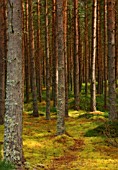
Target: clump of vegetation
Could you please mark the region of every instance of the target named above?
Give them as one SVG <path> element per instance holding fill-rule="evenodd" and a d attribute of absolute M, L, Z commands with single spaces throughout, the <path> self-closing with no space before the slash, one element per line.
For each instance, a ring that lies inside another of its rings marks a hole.
<path fill-rule="evenodd" d="M 118 121 L 113 121 L 115 122 L 108 122 L 105 124 L 105 128 L 104 135 L 105 133 L 107 143 L 118 148 Z"/>
<path fill-rule="evenodd" d="M 9 163 L 4 161 L 0 161 L 0 170 L 15 170 L 14 164 L 13 166 L 11 163 Z"/>

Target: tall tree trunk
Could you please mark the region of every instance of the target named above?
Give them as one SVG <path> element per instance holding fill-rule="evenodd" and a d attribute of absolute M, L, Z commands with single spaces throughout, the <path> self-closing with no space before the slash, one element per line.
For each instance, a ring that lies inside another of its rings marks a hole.
<path fill-rule="evenodd" d="M 29 101 L 29 95 L 30 81 L 30 75 L 29 68 L 30 70 L 29 63 L 29 48 L 28 33 L 28 0 L 26 0 L 24 3 L 24 20 L 25 18 L 24 25 L 24 56 L 25 60 L 24 58 L 25 62 L 25 98 L 26 98 L 25 102 L 28 103 Z"/>
<path fill-rule="evenodd" d="M 71 5 L 69 1 L 68 3 L 68 26 L 69 24 L 68 28 L 68 32 L 67 36 L 68 40 L 67 43 L 68 43 L 67 47 L 68 57 L 67 56 L 68 62 L 67 61 L 68 65 L 68 82 L 69 90 L 72 91 L 73 91 L 74 86 L 73 83 L 74 82 L 73 79 L 74 79 L 73 77 L 74 73 L 73 75 L 74 71 L 72 70 L 74 70 L 73 63 L 73 45 L 74 41 L 73 34 L 74 30 L 73 29 L 73 15 L 70 13 L 72 13 L 71 9 Z"/>
<path fill-rule="evenodd" d="M 82 46 L 81 33 L 80 23 L 80 19 L 79 12 L 78 13 L 77 19 L 78 21 L 78 53 L 79 67 L 79 88 L 78 86 L 79 90 L 79 94 L 81 92 L 83 77 L 82 73 L 83 65 L 83 51 Z M 78 9 L 79 11 L 79 7 L 78 5 Z M 79 2 L 78 3 L 79 5 Z"/>
<path fill-rule="evenodd" d="M 116 91 L 115 74 L 115 0 L 108 0 L 108 5 L 107 3 L 108 7 L 108 80 L 109 96 L 109 119 L 113 121 L 113 120 L 118 119 L 118 114 L 116 108 Z"/>
<path fill-rule="evenodd" d="M 57 107 L 57 91 L 58 93 L 57 85 L 57 81 L 58 77 L 57 72 L 58 74 L 57 67 L 58 63 L 57 58 L 57 34 L 56 23 L 57 25 L 56 18 L 56 0 L 52 0 L 53 7 L 52 8 L 52 37 L 53 35 L 52 40 L 52 68 L 53 66 L 52 71 L 52 89 L 53 105 L 55 107 Z"/>
<path fill-rule="evenodd" d="M 97 61 L 98 73 L 98 80 L 97 78 L 98 82 L 98 86 L 97 91 L 98 94 L 102 94 L 103 92 L 103 61 L 102 48 L 102 44 L 101 29 L 101 19 L 102 21 L 101 14 L 101 4 L 100 0 L 96 1 L 98 2 L 97 17 L 97 59 L 98 63 Z"/>
<path fill-rule="evenodd" d="M 21 165 L 22 163 L 22 119 L 23 105 L 22 100 L 23 94 L 22 85 L 23 81 L 22 68 L 22 15 L 21 17 L 22 5 L 21 0 L 17 1 L 11 0 L 9 0 L 7 9 L 8 11 L 8 34 L 7 49 L 8 47 L 7 56 L 7 74 L 6 89 L 5 116 L 5 120 L 4 141 L 4 159 L 13 163 L 17 165 Z"/>
<path fill-rule="evenodd" d="M 79 34 L 78 25 L 78 1 L 76 0 L 74 2 L 74 93 L 75 107 L 74 105 L 75 109 L 75 110 L 79 110 L 79 47 L 78 49 L 79 43 L 79 37 L 78 32 Z"/>
<path fill-rule="evenodd" d="M 5 31 L 6 26 L 4 25 L 6 25 L 5 10 L 5 5 L 6 5 L 4 0 L 0 0 L 0 124 L 3 124 L 4 120 L 5 104 L 5 58 L 6 58 L 5 54 L 6 46 L 5 33 L 6 29 Z"/>
<path fill-rule="evenodd" d="M 29 25 L 29 50 L 30 62 L 31 78 L 31 84 L 32 92 L 33 108 L 33 115 L 34 117 L 38 117 L 38 104 L 37 95 L 36 80 L 36 71 L 35 64 L 34 49 L 34 35 L 33 20 L 33 14 L 32 5 L 32 1 L 30 0 L 28 0 L 29 4 L 28 8 L 29 14 L 29 23 L 28 21 Z"/>
<path fill-rule="evenodd" d="M 107 66 L 107 60 L 108 52 L 108 48 L 107 43 L 108 41 L 107 37 L 108 39 L 107 34 L 107 0 L 104 0 L 104 106 L 106 109 L 107 105 L 107 76 L 108 78 L 107 74 L 108 75 L 107 71 L 108 73 Z"/>
<path fill-rule="evenodd" d="M 115 11 L 116 11 L 115 24 L 116 22 L 115 27 L 115 39 L 116 43 L 115 48 L 115 56 L 116 54 L 115 59 L 115 75 L 116 83 L 116 87 L 118 87 L 118 1 L 116 0 L 116 4 L 115 7 L 116 5 Z"/>
<path fill-rule="evenodd" d="M 87 96 L 88 92 L 88 67 L 89 53 L 89 46 L 88 33 L 89 29 L 88 31 L 88 7 L 87 3 L 88 3 L 86 0 L 85 5 L 85 93 Z"/>
<path fill-rule="evenodd" d="M 36 51 L 37 51 L 36 55 L 37 61 L 36 59 L 37 66 L 37 70 L 36 74 L 37 78 L 37 84 L 38 98 L 41 103 L 42 99 L 42 74 L 41 73 L 42 69 L 41 64 L 42 60 L 41 53 L 41 41 L 40 28 L 41 30 L 40 25 L 40 16 L 41 18 L 40 11 L 40 7 L 41 5 L 40 2 L 41 4 L 40 0 L 37 0 L 37 40 L 36 38 L 37 43 L 37 47 Z"/>
<path fill-rule="evenodd" d="M 45 30 L 46 28 L 45 33 L 46 31 L 45 40 L 46 55 L 46 119 L 49 120 L 50 118 L 50 62 L 49 47 L 49 30 L 48 15 L 48 2 L 49 1 L 45 0 L 45 16 L 46 14 L 45 19 Z"/>
<path fill-rule="evenodd" d="M 63 0 L 58 0 L 57 3 L 57 34 L 58 50 L 58 98 L 57 115 L 57 135 L 61 135 L 61 134 L 65 133 L 65 123 L 64 119 L 65 115 L 65 77 L 64 60 L 64 43 L 63 39 L 64 41 L 63 34 L 64 33 L 63 26 Z"/>
<path fill-rule="evenodd" d="M 63 2 L 64 4 L 63 3 L 64 9 L 63 13 L 64 17 L 63 15 L 64 20 L 64 54 L 65 68 L 65 116 L 68 117 L 68 79 L 67 64 L 67 0 L 66 0 Z"/>
<path fill-rule="evenodd" d="M 93 0 L 93 29 L 92 27 L 93 33 L 93 37 L 92 41 L 93 41 L 92 45 L 93 43 L 92 48 L 92 56 L 91 71 L 91 77 L 92 75 L 91 80 L 91 111 L 96 111 L 96 78 L 95 71 L 96 73 L 95 69 L 96 53 L 96 39 L 97 23 L 97 0 Z"/>

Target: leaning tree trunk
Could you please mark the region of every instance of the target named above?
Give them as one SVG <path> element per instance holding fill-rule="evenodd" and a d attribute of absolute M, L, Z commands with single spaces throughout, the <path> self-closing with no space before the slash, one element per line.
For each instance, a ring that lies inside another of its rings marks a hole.
<path fill-rule="evenodd" d="M 108 91 L 109 95 L 109 119 L 112 120 L 118 119 L 118 114 L 116 108 L 116 91 L 115 74 L 115 0 L 108 0 L 108 5 L 107 3 L 108 7 L 108 83 L 109 93 Z"/>
<path fill-rule="evenodd" d="M 21 0 L 17 1 L 11 0 L 9 0 L 7 9 L 8 11 L 8 32 L 7 50 L 8 48 L 7 55 L 7 71 L 6 90 L 5 111 L 5 120 L 4 141 L 4 157 L 5 161 L 9 161 L 17 165 L 21 165 L 22 163 L 22 118 L 23 104 L 22 100 L 23 96 L 22 83 L 23 83 L 22 66 L 22 18 L 21 14 L 22 8 Z"/>

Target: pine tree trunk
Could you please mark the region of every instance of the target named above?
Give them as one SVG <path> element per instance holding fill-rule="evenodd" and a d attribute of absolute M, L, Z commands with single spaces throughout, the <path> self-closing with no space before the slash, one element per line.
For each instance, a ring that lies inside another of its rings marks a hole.
<path fill-rule="evenodd" d="M 89 46 L 88 33 L 89 29 L 88 31 L 88 9 L 87 0 L 85 3 L 85 93 L 87 96 L 88 92 L 88 67 L 89 53 Z"/>
<path fill-rule="evenodd" d="M 56 17 L 56 0 L 52 0 L 53 7 L 52 8 L 52 91 L 53 105 L 56 109 L 57 105 L 57 91 L 58 93 L 57 85 L 57 81 L 58 77 L 57 72 L 58 74 L 57 69 L 58 62 L 57 59 L 57 39 L 56 41 L 57 37 L 57 33 L 56 24 L 57 24 Z"/>
<path fill-rule="evenodd" d="M 102 94 L 103 92 L 103 60 L 102 47 L 102 43 L 101 28 L 101 19 L 102 21 L 101 14 L 101 7 L 100 0 L 98 0 L 98 4 L 97 15 L 97 62 L 98 60 L 97 64 L 98 70 L 97 69 L 98 73 L 98 80 L 97 78 L 98 82 L 98 86 L 97 91 L 98 94 Z"/>
<path fill-rule="evenodd" d="M 17 165 L 21 165 L 22 163 L 22 119 L 23 105 L 22 100 L 23 94 L 22 85 L 23 81 L 22 68 L 22 24 L 22 18 L 21 14 L 22 8 L 21 0 L 17 1 L 11 0 L 9 0 L 7 9 L 8 11 L 8 36 L 7 47 L 8 51 L 7 52 L 7 70 L 6 91 L 6 95 L 5 110 L 6 108 L 5 115 L 5 120 L 4 141 L 4 159 L 13 163 Z"/>
<path fill-rule="evenodd" d="M 74 62 L 74 94 L 75 106 L 75 110 L 79 110 L 79 48 L 78 50 L 79 42 L 79 37 L 78 32 L 79 34 L 78 25 L 78 1 L 76 0 L 74 2 L 74 60 L 73 58 Z"/>
<path fill-rule="evenodd" d="M 30 75 L 29 68 L 30 70 L 29 63 L 29 55 L 28 44 L 29 46 L 28 37 L 28 33 L 27 35 L 28 31 L 28 0 L 26 0 L 24 3 L 24 20 L 25 18 L 24 25 L 24 54 L 25 68 L 25 81 L 24 79 L 25 83 L 25 98 L 26 98 L 25 102 L 28 103 L 29 101 L 29 95 L 30 81 Z"/>
<path fill-rule="evenodd" d="M 116 22 L 115 27 L 115 31 L 116 29 L 115 34 L 115 43 L 116 41 L 115 50 L 115 73 L 116 85 L 117 89 L 118 87 L 118 1 L 116 0 L 115 11 L 116 11 L 115 24 Z"/>
<path fill-rule="evenodd" d="M 107 0 L 104 0 L 104 107 L 107 108 L 107 79 L 108 75 L 107 77 L 108 73 L 107 60 L 108 52 L 108 48 L 107 44 L 108 40 L 107 37 L 108 39 L 107 34 Z"/>
<path fill-rule="evenodd" d="M 113 121 L 113 120 L 118 119 L 118 114 L 116 108 L 116 93 L 115 89 L 116 91 L 115 75 L 115 0 L 108 0 L 108 5 L 107 3 L 108 7 L 108 80 L 109 96 L 109 119 Z"/>
<path fill-rule="evenodd" d="M 92 57 L 91 72 L 91 76 L 92 74 L 91 81 L 91 111 L 96 111 L 96 78 L 95 71 L 96 73 L 95 69 L 96 53 L 96 39 L 97 23 L 97 0 L 93 0 L 93 29 L 92 27 L 93 33 L 93 40 L 91 41 L 93 41 L 92 45 L 93 43 L 92 48 Z"/>
<path fill-rule="evenodd" d="M 45 40 L 46 55 L 46 119 L 49 120 L 50 118 L 50 63 L 49 48 L 49 30 L 48 15 L 48 2 L 49 1 L 45 0 L 45 33 L 46 31 Z"/>
<path fill-rule="evenodd" d="M 68 117 L 68 79 L 67 64 L 67 0 L 65 0 L 63 5 L 64 7 L 63 15 L 64 21 L 64 54 L 65 68 L 65 116 Z"/>
<path fill-rule="evenodd" d="M 64 43 L 63 38 L 64 40 L 63 33 L 64 33 L 63 26 L 63 0 L 58 0 L 57 3 L 57 34 L 58 50 L 58 96 L 57 100 L 58 104 L 57 109 L 57 135 L 61 135 L 61 134 L 65 133 L 65 123 L 64 119 L 65 115 L 65 79 L 64 58 Z"/>
<path fill-rule="evenodd" d="M 2 0 L 0 2 L 0 125 L 3 124 L 4 120 L 5 104 L 5 57 L 6 59 L 5 52 L 6 48 L 5 43 L 6 45 L 5 34 L 5 30 L 6 32 L 5 28 L 6 26 L 4 25 L 6 25 L 5 21 L 6 23 L 5 14 L 5 2 L 6 1 Z"/>
<path fill-rule="evenodd" d="M 42 99 L 42 73 L 41 75 L 42 71 L 41 62 L 42 62 L 41 51 L 41 38 L 40 31 L 41 33 L 40 28 L 41 30 L 40 25 L 40 15 L 41 17 L 40 13 L 41 7 L 39 6 L 41 6 L 40 2 L 41 4 L 40 0 L 37 0 L 37 35 L 36 42 L 37 46 L 36 53 L 36 59 L 37 59 L 36 61 L 37 65 L 36 70 L 36 74 L 37 86 L 38 98 L 41 103 Z"/>
<path fill-rule="evenodd" d="M 30 0 L 28 0 L 28 4 L 29 4 L 28 8 L 29 14 L 29 21 L 28 19 L 29 27 L 29 52 L 30 64 L 31 84 L 32 97 L 33 103 L 33 115 L 34 117 L 38 117 L 38 105 L 37 94 L 36 79 L 36 71 L 35 64 L 34 49 L 34 35 L 33 20 L 33 16 L 32 1 Z"/>

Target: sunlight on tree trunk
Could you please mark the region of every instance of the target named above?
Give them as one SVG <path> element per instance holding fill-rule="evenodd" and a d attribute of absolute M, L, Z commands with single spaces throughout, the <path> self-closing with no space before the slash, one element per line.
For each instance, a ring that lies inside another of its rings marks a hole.
<path fill-rule="evenodd" d="M 91 71 L 92 76 L 91 79 L 91 111 L 96 111 L 96 82 L 95 69 L 96 53 L 96 45 L 97 39 L 96 41 L 97 22 L 97 0 L 93 0 L 93 29 L 92 27 L 93 31 L 93 39 L 92 54 L 92 62 L 91 66 L 92 64 L 91 68 L 92 66 Z"/>

